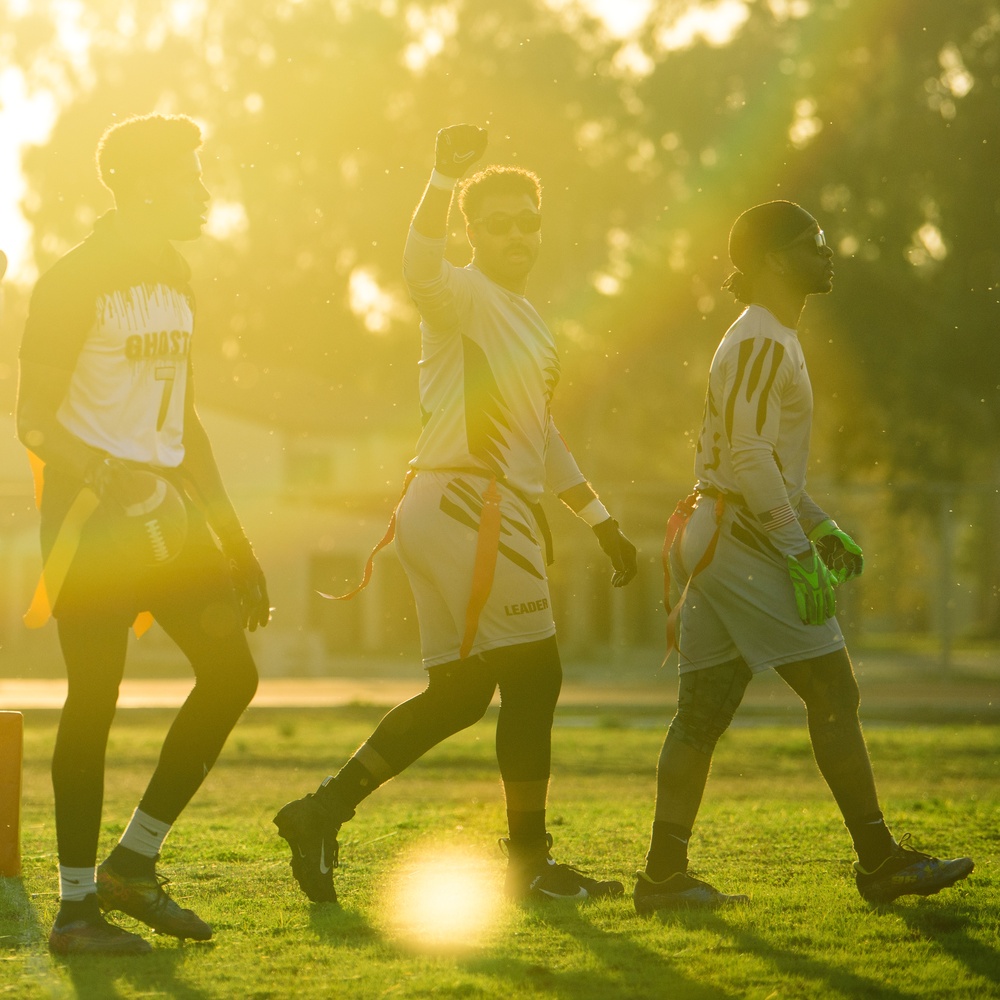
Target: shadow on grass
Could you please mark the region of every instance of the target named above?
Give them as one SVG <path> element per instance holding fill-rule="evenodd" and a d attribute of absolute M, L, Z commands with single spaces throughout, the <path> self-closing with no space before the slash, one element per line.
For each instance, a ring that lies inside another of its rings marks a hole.
<path fill-rule="evenodd" d="M 980 976 L 993 984 L 1000 984 L 1000 949 L 976 940 L 969 934 L 969 926 L 977 919 L 961 904 L 945 905 L 943 899 L 940 905 L 896 905 L 891 908 L 893 913 L 904 921 L 913 934 L 933 942 L 936 947 L 950 955 L 954 961 L 963 965 L 973 974 Z M 991 925 L 996 926 L 996 914 L 990 916 Z"/>
<path fill-rule="evenodd" d="M 620 930 L 604 930 L 593 922 L 590 908 L 556 904 L 552 906 L 539 905 L 531 907 L 533 918 L 557 931 L 573 936 L 583 950 L 589 951 L 601 968 L 583 968 L 561 971 L 539 963 L 506 956 L 471 959 L 460 963 L 468 971 L 490 976 L 496 983 L 503 984 L 506 995 L 519 996 L 529 992 L 576 1000 L 619 1000 L 625 996 L 633 1000 L 669 998 L 673 1000 L 735 1000 L 746 995 L 742 992 L 730 992 L 716 982 L 698 982 L 681 968 L 681 964 L 632 940 Z"/>
<path fill-rule="evenodd" d="M 769 963 L 776 972 L 791 978 L 809 979 L 819 992 L 820 987 L 847 997 L 877 997 L 881 1000 L 916 1000 L 918 994 L 897 989 L 884 981 L 864 976 L 801 951 L 776 946 L 774 942 L 746 928 L 732 925 L 723 918 L 721 911 L 692 911 L 683 915 L 687 928 L 697 930 L 705 930 L 729 939 L 739 953 L 750 953 Z M 666 922 L 677 918 L 678 914 L 659 914 L 654 918 Z"/>
<path fill-rule="evenodd" d="M 356 909 L 345 909 L 335 903 L 310 903 L 309 920 L 310 926 L 320 939 L 328 940 L 340 947 L 366 947 L 383 938 L 382 932 L 371 924 L 363 913 Z"/>
<path fill-rule="evenodd" d="M 24 957 L 20 973 L 24 985 L 31 984 L 47 996 L 72 996 L 79 1000 L 113 1000 L 123 997 L 168 995 L 174 1000 L 207 1000 L 213 996 L 178 979 L 178 970 L 189 956 L 214 946 L 204 944 L 184 945 L 171 938 L 158 936 L 159 943 L 151 954 L 132 956 L 105 956 L 95 955 L 51 956 L 47 948 L 48 928 L 40 924 L 36 908 L 19 878 L 1 878 L 0 883 L 0 947 Z M 71 985 L 67 988 L 64 977 L 68 977 Z"/>
<path fill-rule="evenodd" d="M 132 956 L 106 956 L 84 955 L 60 957 L 53 961 L 70 977 L 76 1000 L 115 1000 L 120 997 L 149 996 L 168 996 L 173 1000 L 207 1000 L 217 995 L 191 985 L 177 976 L 188 956 L 213 946 L 204 944 L 186 945 L 178 944 L 155 947 L 151 954 Z"/>
<path fill-rule="evenodd" d="M 13 950 L 32 943 L 42 934 L 36 909 L 24 887 L 22 877 L 0 877 L 0 947 Z"/>

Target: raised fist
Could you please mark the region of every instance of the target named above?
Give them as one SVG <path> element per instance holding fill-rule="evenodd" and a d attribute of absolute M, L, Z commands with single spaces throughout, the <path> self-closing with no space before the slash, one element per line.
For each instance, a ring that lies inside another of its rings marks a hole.
<path fill-rule="evenodd" d="M 459 124 L 443 128 L 437 133 L 435 147 L 435 169 L 441 174 L 456 178 L 462 177 L 473 163 L 481 157 L 487 147 L 488 139 L 487 131 L 471 124 Z"/>

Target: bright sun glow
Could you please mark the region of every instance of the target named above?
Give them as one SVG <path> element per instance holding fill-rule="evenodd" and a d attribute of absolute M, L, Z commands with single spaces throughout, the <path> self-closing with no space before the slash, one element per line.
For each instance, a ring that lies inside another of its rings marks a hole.
<path fill-rule="evenodd" d="M 653 8 L 653 0 L 583 0 L 582 5 L 592 14 L 602 20 L 612 35 L 618 38 L 626 38 L 636 33 L 647 21 Z"/>
<path fill-rule="evenodd" d="M 394 928 L 401 938 L 422 949 L 432 950 L 477 947 L 494 927 L 501 911 L 500 898 L 490 867 L 483 859 L 465 854 L 436 852 L 412 859 L 399 875 L 396 890 L 388 908 Z"/>
<path fill-rule="evenodd" d="M 362 320 L 366 329 L 371 333 L 380 334 L 387 333 L 394 320 L 406 320 L 410 316 L 407 304 L 400 294 L 380 285 L 372 268 L 360 266 L 353 269 L 348 280 L 349 303 L 352 312 Z"/>
<path fill-rule="evenodd" d="M 21 155 L 23 146 L 45 143 L 56 120 L 58 109 L 54 95 L 45 91 L 29 92 L 23 75 L 19 69 L 9 68 L 0 72 L 0 135 L 13 140 L 0 143 L 0 231 L 3 235 L 3 249 L 9 259 L 9 276 L 17 280 L 32 281 L 35 275 L 28 268 L 31 228 L 21 212 L 20 203 L 27 190 L 21 168 Z"/>
<path fill-rule="evenodd" d="M 701 41 L 715 47 L 721 47 L 729 44 L 749 17 L 749 4 L 744 0 L 718 0 L 712 3 L 690 4 L 679 17 L 661 23 L 656 33 L 657 44 L 663 51 L 674 51 L 689 48 Z"/>
<path fill-rule="evenodd" d="M 8 278 L 27 284 L 35 279 L 30 250 L 31 231 L 19 205 L 26 192 L 19 159 L 25 147 L 46 142 L 62 106 L 80 97 L 93 83 L 89 49 L 99 39 L 115 39 L 120 46 L 135 44 L 136 20 L 128 5 L 122 7 L 111 36 L 92 6 L 82 0 L 49 0 L 48 11 L 56 35 L 52 51 L 31 67 L 30 81 L 18 67 L 0 68 L 0 164 L 0 232 L 10 263 Z M 599 22 L 610 37 L 624 43 L 611 62 L 615 75 L 626 79 L 643 79 L 655 70 L 656 62 L 639 38 L 644 28 L 652 28 L 656 48 L 662 52 L 697 44 L 723 45 L 732 39 L 746 20 L 750 0 L 708 0 L 668 6 L 652 0 L 543 0 L 551 8 L 575 22 L 582 14 Z M 386 10 L 404 19 L 411 39 L 403 51 L 403 62 L 413 73 L 421 73 L 456 35 L 461 7 L 453 0 L 430 5 L 386 2 Z M 406 314 L 406 305 L 390 298 L 368 270 L 360 269 L 351 276 L 351 306 L 372 333 L 386 332 L 392 320 Z M 172 0 L 154 21 L 144 44 L 155 47 L 171 34 L 194 37 L 202 30 L 211 5 L 207 0 Z M 247 219 L 240 205 L 213 205 L 207 232 L 220 240 L 246 234 Z M 971 78 L 951 49 L 942 53 L 943 79 L 952 94 L 961 95 L 971 87 Z M 595 280 L 604 294 L 616 294 L 622 276 L 611 266 Z M 32 12 L 31 0 L 0 0 L 10 18 L 23 18 Z M 245 108 L 254 114 L 264 107 L 259 93 L 245 96 Z M 795 138 L 807 127 L 812 120 L 799 118 Z"/>
<path fill-rule="evenodd" d="M 220 198 L 213 198 L 210 204 L 205 230 L 206 235 L 220 241 L 227 241 L 246 234 L 249 229 L 249 221 L 245 207 L 239 201 L 231 201 Z"/>

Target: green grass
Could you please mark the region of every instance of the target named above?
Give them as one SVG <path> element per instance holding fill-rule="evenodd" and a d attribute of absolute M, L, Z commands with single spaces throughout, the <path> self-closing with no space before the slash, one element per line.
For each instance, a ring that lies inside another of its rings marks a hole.
<path fill-rule="evenodd" d="M 850 842 L 811 758 L 804 727 L 735 728 L 721 741 L 692 850 L 692 864 L 721 887 L 750 893 L 752 905 L 738 910 L 637 918 L 628 899 L 521 909 L 500 902 L 503 861 L 494 843 L 504 826 L 489 720 L 437 748 L 366 803 L 342 834 L 342 866 L 336 879 L 343 907 L 313 906 L 295 888 L 269 818 L 283 801 L 308 791 L 365 737 L 380 712 L 361 708 L 317 711 L 251 710 L 234 733 L 219 764 L 168 840 L 162 862 L 178 901 L 195 909 L 216 928 L 215 941 L 201 945 L 153 936 L 154 954 L 136 959 L 51 959 L 44 943 L 58 903 L 49 768 L 56 713 L 26 713 L 22 879 L 0 880 L 0 997 L 35 998 L 353 998 L 661 998 L 687 1000 L 871 997 L 892 999 L 1000 997 L 1000 903 L 997 838 L 1000 821 L 1000 741 L 994 727 L 880 728 L 868 732 L 885 808 L 895 833 L 912 832 L 916 845 L 942 854 L 969 853 L 977 869 L 968 881 L 935 897 L 907 899 L 878 912 L 863 904 L 852 887 Z M 651 816 L 655 760 L 663 732 L 618 721 L 602 727 L 557 729 L 550 813 L 556 856 L 630 885 L 645 850 Z M 112 734 L 102 850 L 112 847 L 153 768 L 169 715 L 152 711 L 122 711 Z M 431 914 L 417 914 L 401 927 L 399 889 L 411 886 L 430 856 L 445 854 L 461 877 L 484 883 L 493 922 L 475 930 L 473 914 L 463 920 L 464 935 L 445 935 Z"/>

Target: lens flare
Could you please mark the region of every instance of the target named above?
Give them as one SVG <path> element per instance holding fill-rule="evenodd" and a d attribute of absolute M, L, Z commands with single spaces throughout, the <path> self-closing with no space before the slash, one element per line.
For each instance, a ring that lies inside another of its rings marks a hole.
<path fill-rule="evenodd" d="M 483 859 L 460 851 L 435 851 L 411 856 L 399 873 L 388 910 L 393 928 L 400 938 L 421 950 L 449 950 L 473 948 L 482 944 L 495 926 L 502 907 L 493 866 Z"/>

